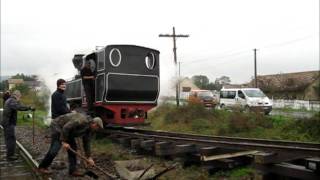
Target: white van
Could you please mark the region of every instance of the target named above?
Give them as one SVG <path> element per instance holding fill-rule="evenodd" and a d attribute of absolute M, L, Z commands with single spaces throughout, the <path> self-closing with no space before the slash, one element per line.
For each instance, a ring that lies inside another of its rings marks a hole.
<path fill-rule="evenodd" d="M 243 110 L 247 111 L 252 110 L 262 110 L 265 114 L 269 114 L 271 112 L 272 108 L 272 103 L 270 99 L 258 88 L 234 88 L 226 89 L 222 88 L 220 92 L 220 98 L 219 102 L 220 108 L 230 108 L 239 107 Z"/>

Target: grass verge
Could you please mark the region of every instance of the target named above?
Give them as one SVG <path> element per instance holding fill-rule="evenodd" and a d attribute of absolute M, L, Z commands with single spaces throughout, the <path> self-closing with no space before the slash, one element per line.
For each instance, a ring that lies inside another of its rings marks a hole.
<path fill-rule="evenodd" d="M 178 108 L 173 105 L 164 104 L 164 105 L 158 107 L 157 109 L 150 113 L 148 121 L 151 123 L 151 129 L 191 133 L 195 133 L 209 135 L 216 135 L 255 138 L 273 139 L 284 140 L 303 141 L 320 142 L 320 112 L 316 113 L 312 118 L 301 119 L 297 120 L 290 117 L 278 116 L 266 116 L 260 113 L 244 113 L 237 111 L 232 112 L 221 110 L 206 109 L 200 105 L 194 104 L 182 106 Z"/>
<path fill-rule="evenodd" d="M 33 112 L 29 111 L 19 111 L 18 114 L 18 118 L 17 125 L 30 126 L 32 126 L 33 122 Z M 34 112 L 35 126 L 39 127 L 40 128 L 46 128 L 47 126 L 44 122 L 47 116 L 47 111 L 40 111 L 38 110 Z"/>

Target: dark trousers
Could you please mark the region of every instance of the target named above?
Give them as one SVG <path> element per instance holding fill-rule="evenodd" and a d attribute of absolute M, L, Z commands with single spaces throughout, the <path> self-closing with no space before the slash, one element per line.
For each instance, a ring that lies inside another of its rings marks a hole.
<path fill-rule="evenodd" d="M 88 111 L 89 113 L 93 113 L 93 108 L 95 89 L 94 85 L 94 81 L 89 81 L 91 82 L 84 82 L 83 84 L 86 97 L 87 101 Z"/>
<path fill-rule="evenodd" d="M 39 168 L 48 168 L 51 164 L 54 159 L 57 155 L 61 147 L 60 133 L 58 132 L 54 132 L 51 137 L 52 137 L 50 148 L 46 155 L 42 161 L 39 165 Z M 72 174 L 76 169 L 76 161 L 77 163 L 76 155 L 72 152 L 68 150 L 69 169 L 69 174 Z M 71 139 L 66 142 L 71 145 L 70 146 L 72 149 L 77 150 L 77 146 L 74 138 L 69 138 Z"/>
<path fill-rule="evenodd" d="M 7 157 L 13 156 L 15 152 L 16 139 L 15 132 L 15 125 L 5 125 L 4 128 L 4 135 L 6 147 L 7 152 L 6 150 L 6 153 Z"/>

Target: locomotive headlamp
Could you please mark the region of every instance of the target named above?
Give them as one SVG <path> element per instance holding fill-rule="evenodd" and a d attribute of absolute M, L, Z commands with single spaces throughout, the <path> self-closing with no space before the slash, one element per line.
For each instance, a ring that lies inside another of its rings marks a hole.
<path fill-rule="evenodd" d="M 119 49 L 115 48 L 114 48 L 110 51 L 109 55 L 109 59 L 112 66 L 117 67 L 120 65 L 121 61 L 121 53 Z"/>
<path fill-rule="evenodd" d="M 154 68 L 155 64 L 155 55 L 152 53 L 148 53 L 146 57 L 145 58 L 145 63 L 147 68 L 151 70 Z"/>

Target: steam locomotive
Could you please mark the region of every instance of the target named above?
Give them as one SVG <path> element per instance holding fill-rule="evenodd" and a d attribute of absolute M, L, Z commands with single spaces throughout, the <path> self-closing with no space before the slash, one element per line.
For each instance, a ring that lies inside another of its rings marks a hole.
<path fill-rule="evenodd" d="M 150 48 L 132 45 L 109 45 L 86 55 L 82 54 L 74 54 L 73 63 L 78 72 L 74 79 L 67 81 L 66 96 L 70 107 L 86 110 L 87 106 L 87 102 L 84 91 L 81 78 L 79 74 L 85 63 L 89 61 L 92 72 L 95 74 L 95 91 L 94 108 L 95 114 L 103 119 L 107 124 L 127 125 L 144 123 L 148 111 L 157 105 L 160 88 L 159 65 L 159 51 Z"/>

